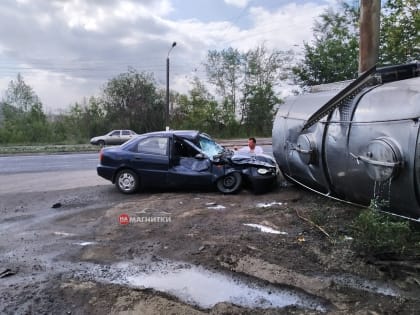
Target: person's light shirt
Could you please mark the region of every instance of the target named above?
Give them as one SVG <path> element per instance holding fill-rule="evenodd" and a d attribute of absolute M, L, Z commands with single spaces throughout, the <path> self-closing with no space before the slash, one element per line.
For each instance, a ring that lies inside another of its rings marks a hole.
<path fill-rule="evenodd" d="M 263 151 L 262 147 L 258 146 L 254 146 L 256 147 L 252 150 L 249 146 L 244 146 L 237 151 L 241 153 L 254 154 L 262 154 L 263 152 Z"/>

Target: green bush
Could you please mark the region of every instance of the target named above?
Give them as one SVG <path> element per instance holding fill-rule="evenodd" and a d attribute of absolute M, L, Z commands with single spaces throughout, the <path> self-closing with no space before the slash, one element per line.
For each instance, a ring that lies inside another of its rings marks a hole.
<path fill-rule="evenodd" d="M 353 245 L 355 249 L 373 255 L 390 254 L 394 254 L 398 255 L 403 253 L 412 241 L 411 233 L 412 233 L 408 220 L 404 220 L 395 216 L 378 211 L 374 202 L 372 205 L 367 209 L 361 212 L 359 216 L 353 221 L 352 227 L 354 240 Z"/>

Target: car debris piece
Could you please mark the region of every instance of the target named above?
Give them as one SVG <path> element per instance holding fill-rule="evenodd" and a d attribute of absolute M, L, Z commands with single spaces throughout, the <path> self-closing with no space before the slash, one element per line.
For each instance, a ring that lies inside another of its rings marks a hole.
<path fill-rule="evenodd" d="M 16 272 L 8 268 L 4 270 L 0 273 L 0 278 L 3 278 L 17 274 L 16 273 Z"/>

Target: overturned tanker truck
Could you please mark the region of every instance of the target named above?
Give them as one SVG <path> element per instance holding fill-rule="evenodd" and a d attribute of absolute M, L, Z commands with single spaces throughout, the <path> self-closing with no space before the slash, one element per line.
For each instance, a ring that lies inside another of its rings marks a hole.
<path fill-rule="evenodd" d="M 380 68 L 373 67 L 340 91 L 326 91 L 297 96 L 290 99 L 280 106 L 274 122 L 272 136 L 274 156 L 284 176 L 289 180 L 331 198 L 366 206 L 374 201 L 382 210 L 420 221 L 420 88 L 419 63 L 402 65 Z"/>

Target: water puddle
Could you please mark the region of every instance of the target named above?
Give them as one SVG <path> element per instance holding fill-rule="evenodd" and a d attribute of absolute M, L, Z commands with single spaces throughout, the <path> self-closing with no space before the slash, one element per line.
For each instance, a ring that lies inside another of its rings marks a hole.
<path fill-rule="evenodd" d="M 222 205 L 218 205 L 217 203 L 213 202 L 209 202 L 205 204 L 207 208 L 207 209 L 214 210 L 222 210 L 226 209 L 226 207 Z"/>
<path fill-rule="evenodd" d="M 226 209 L 226 207 L 221 205 L 215 205 L 217 206 L 214 206 L 206 207 L 211 210 L 221 210 Z"/>
<path fill-rule="evenodd" d="M 270 203 L 257 203 L 256 206 L 258 208 L 269 208 L 277 205 L 279 206 L 283 205 L 287 205 L 287 203 L 277 202 L 272 202 Z"/>
<path fill-rule="evenodd" d="M 72 243 L 75 245 L 84 246 L 93 245 L 97 243 L 95 242 L 86 241 L 84 242 L 80 242 Z"/>
<path fill-rule="evenodd" d="M 129 276 L 126 279 L 130 285 L 152 289 L 170 294 L 189 304 L 195 305 L 205 309 L 211 308 L 218 303 L 223 302 L 227 302 L 250 308 L 279 308 L 293 305 L 315 310 L 320 311 L 326 311 L 325 307 L 318 301 L 314 298 L 308 295 L 288 289 L 281 289 L 272 285 L 258 285 L 249 283 L 231 276 L 213 272 L 200 267 L 187 264 L 169 265 L 167 263 L 160 266 L 156 266 L 155 270 L 140 273 L 135 275 Z"/>
<path fill-rule="evenodd" d="M 261 232 L 265 233 L 278 234 L 285 235 L 289 234 L 287 232 L 283 232 L 276 230 L 273 229 L 267 226 L 256 224 L 245 224 L 243 225 L 259 229 Z"/>
<path fill-rule="evenodd" d="M 54 235 L 61 236 L 75 236 L 75 234 L 66 232 L 58 231 L 53 232 Z"/>

